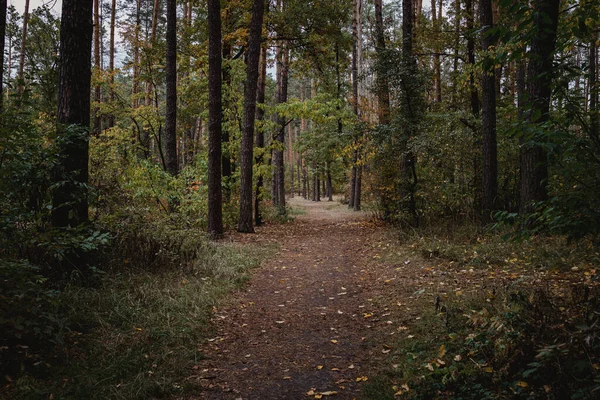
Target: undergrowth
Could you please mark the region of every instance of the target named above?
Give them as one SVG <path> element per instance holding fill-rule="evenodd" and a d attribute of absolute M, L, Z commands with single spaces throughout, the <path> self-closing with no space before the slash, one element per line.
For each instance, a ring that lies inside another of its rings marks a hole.
<path fill-rule="evenodd" d="M 528 242 L 517 243 L 504 241 L 495 234 L 468 227 L 459 227 L 449 232 L 439 227 L 416 235 L 404 234 L 402 238 L 417 255 L 426 258 L 438 274 L 467 275 L 467 279 L 449 280 L 450 286 L 438 286 L 437 292 L 427 296 L 417 296 L 411 307 L 420 316 L 395 337 L 386 367 L 364 387 L 362 399 L 398 399 L 596 399 L 600 397 L 600 294 L 597 250 L 589 243 L 570 244 L 565 238 L 537 237 Z M 495 280 L 486 278 L 501 274 L 506 278 Z"/>

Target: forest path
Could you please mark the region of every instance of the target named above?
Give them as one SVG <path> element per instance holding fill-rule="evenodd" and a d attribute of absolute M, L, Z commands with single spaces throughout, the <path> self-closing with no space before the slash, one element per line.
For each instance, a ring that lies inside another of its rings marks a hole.
<path fill-rule="evenodd" d="M 330 397 L 340 399 L 353 399 L 358 397 L 361 385 L 367 380 L 372 367 L 386 357 L 382 338 L 395 332 L 398 325 L 387 320 L 393 312 L 387 307 L 380 309 L 377 299 L 394 289 L 396 296 L 410 296 L 412 285 L 402 285 L 403 291 L 386 284 L 396 279 L 398 265 L 381 265 L 379 252 L 386 246 L 385 229 L 369 221 L 367 214 L 350 211 L 338 202 L 313 202 L 297 198 L 289 200 L 293 208 L 302 210 L 292 223 L 266 226 L 258 229 L 257 235 L 234 235 L 230 240 L 265 245 L 276 243 L 279 247 L 277 254 L 265 261 L 253 274 L 249 283 L 244 290 L 232 296 L 231 300 L 216 310 L 214 320 L 216 336 L 200 347 L 207 358 L 198 363 L 196 374 L 189 379 L 199 379 L 204 390 L 191 398 L 198 399 L 293 399 Z"/>

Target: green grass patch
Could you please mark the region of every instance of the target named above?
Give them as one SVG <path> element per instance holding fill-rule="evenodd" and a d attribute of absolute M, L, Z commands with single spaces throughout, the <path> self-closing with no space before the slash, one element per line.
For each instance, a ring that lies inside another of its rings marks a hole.
<path fill-rule="evenodd" d="M 51 398 L 62 399 L 142 399 L 166 397 L 195 389 L 192 381 L 184 379 L 193 374 L 193 367 L 203 356 L 198 346 L 210 333 L 209 321 L 213 308 L 223 296 L 242 285 L 247 279 L 249 270 L 257 265 L 271 250 L 212 243 L 204 241 L 197 244 L 199 249 L 192 261 L 178 268 L 168 265 L 163 269 L 156 265 L 148 270 L 141 269 L 127 261 L 120 271 L 115 268 L 100 275 L 93 286 L 72 283 L 63 288 L 54 300 L 54 308 L 49 317 L 60 320 L 61 329 L 53 331 L 52 343 L 46 343 L 46 347 L 20 349 L 36 354 L 24 355 L 20 364 L 7 375 L 5 398 L 32 399 Z M 28 357 L 34 357 L 30 363 Z"/>

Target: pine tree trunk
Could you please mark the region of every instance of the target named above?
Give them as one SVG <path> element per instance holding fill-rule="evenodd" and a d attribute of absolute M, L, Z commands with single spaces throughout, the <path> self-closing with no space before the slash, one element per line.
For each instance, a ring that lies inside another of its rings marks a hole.
<path fill-rule="evenodd" d="M 114 78 L 115 72 L 114 64 L 115 58 L 115 34 L 116 12 L 116 0 L 112 0 L 111 8 L 110 31 L 109 68 L 110 76 L 109 80 L 110 86 L 110 97 L 111 107 L 114 107 L 115 96 L 115 92 L 114 88 L 115 82 Z M 114 127 L 115 123 L 115 115 L 111 112 L 108 122 L 108 128 Z"/>
<path fill-rule="evenodd" d="M 273 159 L 275 174 L 274 185 L 276 200 L 275 204 L 280 215 L 286 215 L 285 192 L 285 173 L 283 151 L 281 148 L 273 151 Z M 280 65 L 279 64 L 280 71 L 279 96 L 277 100 L 278 105 L 287 102 L 288 88 L 289 64 L 289 47 L 287 43 L 283 43 L 284 48 L 281 50 Z M 277 122 L 279 126 L 275 139 L 278 147 L 284 146 L 285 140 L 285 134 L 286 120 L 284 116 L 279 116 Z"/>
<path fill-rule="evenodd" d="M 25 0 L 25 8 L 23 16 L 23 21 L 21 41 L 21 48 L 19 66 L 17 78 L 19 81 L 18 88 L 19 94 L 24 89 L 23 84 L 24 75 L 25 55 L 27 43 L 27 36 L 29 16 L 29 12 L 30 0 Z"/>
<path fill-rule="evenodd" d="M 376 83 L 377 87 L 378 105 L 378 116 L 380 124 L 389 124 L 389 119 L 390 103 L 389 86 L 383 72 L 383 68 L 380 66 L 377 72 L 377 79 Z M 386 48 L 382 8 L 382 0 L 374 0 L 375 8 L 375 17 L 376 22 L 375 26 L 376 36 L 376 47 L 377 55 L 381 63 L 383 59 Z"/>
<path fill-rule="evenodd" d="M 7 0 L 0 0 L 0 114 L 4 113 L 3 112 L 3 102 L 4 94 L 3 88 L 4 66 L 4 59 L 5 43 L 6 29 L 7 7 Z"/>
<path fill-rule="evenodd" d="M 531 41 L 527 74 L 528 98 L 530 109 L 525 117 L 527 122 L 540 126 L 549 120 L 550 102 L 552 89 L 553 69 L 553 61 L 555 50 L 560 0 L 533 0 L 535 35 Z M 545 141 L 544 133 L 540 133 L 528 143 L 524 143 L 521 149 L 521 185 L 520 214 L 526 214 L 533 210 L 534 203 L 546 200 L 547 196 L 548 171 L 546 150 L 538 143 Z"/>
<path fill-rule="evenodd" d="M 209 133 L 208 166 L 208 232 L 214 238 L 219 238 L 223 235 L 221 171 L 221 165 L 222 153 L 221 148 L 222 126 L 222 68 L 221 27 L 221 11 L 220 0 L 208 0 L 209 62 Z"/>
<path fill-rule="evenodd" d="M 329 201 L 333 201 L 333 188 L 332 184 L 331 167 L 331 163 L 327 161 L 326 168 L 327 192 L 328 200 Z"/>
<path fill-rule="evenodd" d="M 465 5 L 467 14 L 466 20 L 467 40 L 467 60 L 472 69 L 475 65 L 475 40 L 473 31 L 474 15 L 473 0 L 467 0 Z M 478 90 L 475 81 L 475 75 L 473 71 L 469 75 L 470 101 L 472 115 L 478 118 L 480 110 L 480 106 Z"/>
<path fill-rule="evenodd" d="M 94 78 L 96 82 L 94 89 L 94 103 L 95 103 L 93 112 L 94 118 L 92 131 L 93 135 L 98 136 L 102 130 L 102 125 L 99 107 L 101 100 L 101 88 L 99 80 L 101 74 L 100 29 L 101 29 L 100 16 L 99 0 L 93 0 L 94 14 L 94 32 L 93 36 L 94 46 Z"/>
<path fill-rule="evenodd" d="M 590 136 L 595 139 L 599 139 L 600 128 L 598 110 L 598 101 L 597 62 L 597 51 L 598 49 L 596 43 L 597 37 L 597 33 L 592 36 L 589 46 L 588 78 L 589 86 L 589 104 L 590 126 Z"/>
<path fill-rule="evenodd" d="M 177 4 L 176 0 L 167 0 L 166 6 L 167 10 L 166 51 L 166 76 L 165 80 L 166 86 L 166 108 L 165 129 L 164 133 L 165 137 L 164 143 L 165 147 L 166 170 L 173 176 L 177 175 L 179 171 L 177 148 Z"/>
<path fill-rule="evenodd" d="M 241 150 L 240 183 L 240 206 L 238 226 L 238 231 L 248 233 L 254 232 L 252 220 L 252 196 L 253 182 L 252 171 L 253 149 L 253 142 L 255 127 L 257 92 L 261 47 L 261 42 L 265 0 L 254 0 L 252 12 L 247 54 L 247 66 L 244 99 L 244 117 Z"/>
<path fill-rule="evenodd" d="M 136 0 L 136 23 L 134 36 L 133 51 L 134 55 L 133 66 L 132 89 L 132 108 L 137 108 L 139 104 L 137 97 L 139 90 L 140 62 L 140 40 L 139 35 L 141 27 L 140 12 L 141 14 L 141 0 Z"/>
<path fill-rule="evenodd" d="M 63 0 L 60 34 L 59 86 L 57 119 L 58 127 L 57 146 L 58 160 L 53 172 L 53 179 L 56 185 L 53 194 L 52 225 L 58 227 L 77 226 L 88 221 L 88 207 L 87 194 L 89 147 L 88 142 L 90 125 L 91 49 L 93 30 L 92 18 L 93 12 L 93 0 Z"/>
<path fill-rule="evenodd" d="M 434 81 L 434 89 L 435 101 L 439 103 L 443 102 L 442 101 L 441 82 L 441 66 L 440 53 L 441 51 L 437 43 L 440 27 L 438 23 L 436 4 L 436 0 L 431 0 L 431 4 L 432 22 L 433 28 L 436 35 L 435 53 L 433 57 Z M 437 0 L 441 3 L 442 0 Z"/>
<path fill-rule="evenodd" d="M 488 221 L 491 219 L 490 212 L 494 210 L 496 206 L 497 192 L 497 151 L 496 128 L 496 94 L 495 63 L 488 54 L 486 56 L 481 80 L 482 90 L 482 139 L 483 171 L 483 187 L 482 208 L 484 221 Z M 480 12 L 480 21 L 482 28 L 482 49 L 484 53 L 490 51 L 495 44 L 495 39 L 490 31 L 493 29 L 493 23 L 492 0 L 481 0 L 479 8 Z"/>
<path fill-rule="evenodd" d="M 267 48 L 264 44 L 261 49 L 259 74 L 257 88 L 257 103 L 260 105 L 264 105 L 265 101 L 266 81 L 267 73 Z M 264 177 L 262 172 L 258 173 L 255 195 L 255 205 L 254 209 L 255 217 L 255 225 L 259 226 L 263 224 L 262 215 L 260 210 L 261 198 L 264 185 Z M 264 133 L 262 129 L 258 129 L 255 135 L 255 147 L 261 151 L 261 154 L 257 155 L 255 160 L 256 166 L 261 167 L 264 163 L 264 158 L 262 155 L 265 146 Z M 256 121 L 263 121 L 265 113 L 263 107 L 257 107 L 256 114 Z"/>

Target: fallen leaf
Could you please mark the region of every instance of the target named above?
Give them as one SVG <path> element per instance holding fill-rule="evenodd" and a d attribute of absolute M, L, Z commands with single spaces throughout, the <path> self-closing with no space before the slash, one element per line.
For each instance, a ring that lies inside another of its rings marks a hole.
<path fill-rule="evenodd" d="M 318 365 L 317 368 L 319 370 L 323 369 L 323 365 Z"/>
<path fill-rule="evenodd" d="M 519 381 L 517 384 L 517 386 L 524 388 L 528 387 L 529 386 L 527 382 L 523 381 Z"/>
<path fill-rule="evenodd" d="M 443 358 L 446 354 L 446 349 L 445 345 L 442 344 L 439 349 L 439 358 Z"/>
<path fill-rule="evenodd" d="M 330 341 L 335 344 L 339 343 L 338 342 L 337 340 L 333 339 Z"/>
<path fill-rule="evenodd" d="M 361 381 L 363 382 L 368 380 L 368 377 L 366 376 L 360 376 L 355 379 L 356 382 L 361 382 Z"/>
<path fill-rule="evenodd" d="M 327 392 L 322 392 L 321 395 L 324 396 L 331 396 L 336 395 L 339 393 L 336 391 L 325 391 Z"/>

